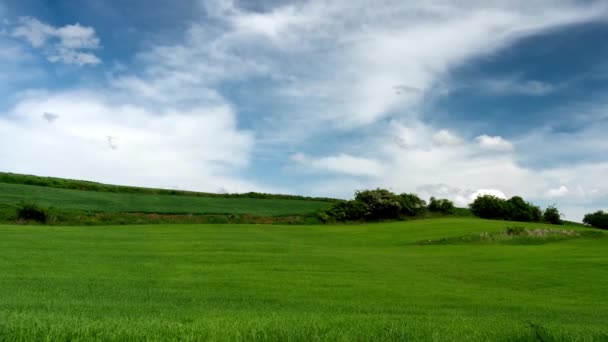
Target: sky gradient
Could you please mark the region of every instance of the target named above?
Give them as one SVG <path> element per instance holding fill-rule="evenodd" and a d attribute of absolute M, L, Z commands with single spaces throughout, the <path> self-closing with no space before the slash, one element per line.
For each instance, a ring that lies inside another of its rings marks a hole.
<path fill-rule="evenodd" d="M 119 184 L 220 192 L 261 191 L 350 198 L 356 189 L 383 187 L 396 191 L 449 198 L 464 207 L 481 192 L 509 197 L 517 194 L 541 206 L 556 204 L 570 220 L 580 220 L 585 213 L 608 208 L 608 47 L 608 3 L 604 1 L 531 0 L 491 1 L 376 1 L 372 7 L 369 1 L 240 1 L 222 0 L 192 1 L 96 0 L 70 1 L 0 0 L 0 155 L 0 171 L 82 179 Z"/>

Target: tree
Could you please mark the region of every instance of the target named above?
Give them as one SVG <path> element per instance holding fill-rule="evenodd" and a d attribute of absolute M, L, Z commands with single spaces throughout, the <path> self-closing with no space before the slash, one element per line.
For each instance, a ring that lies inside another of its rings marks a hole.
<path fill-rule="evenodd" d="M 428 207 L 429 211 L 433 212 L 437 212 L 445 214 L 452 214 L 454 211 L 455 207 L 453 202 L 446 199 L 436 199 L 435 197 L 431 197 L 429 203 Z"/>
<path fill-rule="evenodd" d="M 416 216 L 421 214 L 425 211 L 426 207 L 426 202 L 415 194 L 402 193 L 398 197 L 401 207 L 400 214 L 407 216 Z"/>
<path fill-rule="evenodd" d="M 476 216 L 483 218 L 490 219 L 506 219 L 508 212 L 506 201 L 495 196 L 491 195 L 484 195 L 476 198 L 470 205 L 471 212 Z"/>
<path fill-rule="evenodd" d="M 495 219 L 499 219 L 528 222 L 539 222 L 542 217 L 542 212 L 539 207 L 527 202 L 522 198 L 518 196 L 514 196 L 508 200 L 506 200 L 490 195 L 479 196 L 470 206 L 471 210 L 474 215 L 484 218 Z"/>
<path fill-rule="evenodd" d="M 371 220 L 386 219 L 391 219 L 398 218 L 401 211 L 401 199 L 395 194 L 385 189 L 379 189 L 358 191 L 355 194 L 355 201 L 361 202 L 367 206 L 366 218 Z"/>
<path fill-rule="evenodd" d="M 368 211 L 367 206 L 363 203 L 358 201 L 352 200 L 347 201 L 341 201 L 334 204 L 328 209 L 322 213 L 321 213 L 320 217 L 325 221 L 331 220 L 340 221 L 357 221 L 363 219 Z"/>
<path fill-rule="evenodd" d="M 531 222 L 536 222 L 541 221 L 542 213 L 539 207 L 535 206 L 530 203 L 525 201 L 520 196 L 514 196 L 507 201 L 507 219 L 515 221 Z"/>
<path fill-rule="evenodd" d="M 558 209 L 554 206 L 549 206 L 545 211 L 543 215 L 544 220 L 549 223 L 559 225 L 563 224 L 563 220 L 562 222 L 561 217 L 562 216 Z"/>
<path fill-rule="evenodd" d="M 595 228 L 606 229 L 608 229 L 608 212 L 605 212 L 600 210 L 594 213 L 590 213 L 585 215 L 583 219 L 583 223 L 584 223 L 591 226 Z"/>

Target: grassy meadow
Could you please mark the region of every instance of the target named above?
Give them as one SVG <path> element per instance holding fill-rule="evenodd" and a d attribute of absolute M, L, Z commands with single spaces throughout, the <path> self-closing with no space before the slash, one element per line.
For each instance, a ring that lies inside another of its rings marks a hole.
<path fill-rule="evenodd" d="M 586 228 L 564 226 L 560 229 L 581 232 L 580 236 L 531 244 L 510 242 L 470 243 L 459 237 L 502 232 L 515 223 L 467 218 L 446 218 L 377 224 L 301 226 L 260 225 L 175 225 L 92 227 L 0 226 L 0 341 L 54 341 L 83 340 L 116 341 L 156 340 L 357 341 L 608 341 L 608 239 L 605 234 L 586 234 Z M 529 229 L 545 229 L 548 225 L 517 223 Z M 420 243 L 428 240 L 444 242 L 425 245 Z"/>
<path fill-rule="evenodd" d="M 42 206 L 60 208 L 64 210 L 70 210 L 91 211 L 109 213 L 124 213 L 135 212 L 139 213 L 198 214 L 248 214 L 262 216 L 269 216 L 309 214 L 330 206 L 331 202 L 308 199 L 253 198 L 215 197 L 202 197 L 159 194 L 133 193 L 120 193 L 66 189 L 53 187 L 18 184 L 0 183 L 0 205 L 11 206 L 21 200 L 27 200 Z"/>

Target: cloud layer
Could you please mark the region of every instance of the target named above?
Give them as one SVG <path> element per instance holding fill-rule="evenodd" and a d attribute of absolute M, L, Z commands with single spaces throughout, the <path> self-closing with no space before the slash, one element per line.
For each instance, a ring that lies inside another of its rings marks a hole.
<path fill-rule="evenodd" d="M 253 142 L 252 134 L 236 129 L 235 115 L 228 106 L 207 107 L 178 112 L 167 108 L 157 112 L 151 112 L 144 108 L 126 104 L 114 104 L 96 94 L 79 93 L 43 94 L 28 96 L 6 117 L 0 117 L 0 145 L 13 147 L 0 150 L 0 168 L 5 170 L 82 179 L 87 178 L 113 183 L 214 191 L 221 189 L 235 192 L 261 189 L 254 184 L 239 180 L 234 172 L 247 166 Z"/>
<path fill-rule="evenodd" d="M 22 17 L 12 31 L 12 36 L 27 41 L 32 47 L 43 50 L 48 60 L 54 63 L 59 62 L 67 64 L 84 65 L 94 65 L 102 62 L 96 55 L 89 51 L 100 48 L 100 41 L 93 28 L 80 25 L 79 23 L 57 27 L 42 22 L 37 19 L 30 17 Z"/>
<path fill-rule="evenodd" d="M 491 131 L 477 131 L 473 121 L 470 129 L 456 129 L 447 122 L 434 122 L 433 104 L 451 94 L 452 70 L 498 56 L 520 40 L 578 24 L 607 20 L 608 4 L 598 1 L 541 0 L 487 1 L 468 0 L 423 2 L 383 0 L 370 6 L 369 1 L 358 0 L 273 2 L 262 10 L 247 9 L 239 2 L 227 0 L 202 1 L 181 36 L 152 41 L 120 68 L 106 69 L 101 80 L 73 88 L 19 93 L 17 103 L 0 118 L 0 143 L 17 149 L 0 149 L 0 167 L 9 170 L 148 186 L 172 186 L 213 191 L 221 188 L 233 191 L 261 189 L 345 197 L 360 188 L 382 186 L 398 191 L 417 191 L 425 195 L 445 196 L 463 205 L 482 192 L 506 196 L 519 195 L 546 203 L 559 200 L 571 218 L 580 218 L 581 208 L 586 205 L 591 209 L 607 203 L 608 189 L 601 185 L 607 161 L 584 151 L 608 152 L 603 133 L 608 127 L 603 104 L 592 112 L 574 108 L 577 117 L 587 116 L 591 125 L 574 133 L 556 133 L 551 124 L 517 136 L 505 136 L 498 127 Z M 96 52 L 103 45 L 94 28 L 74 23 L 56 27 L 26 16 L 10 26 L 9 35 L 42 52 L 50 62 L 80 66 L 101 64 Z M 541 98 L 562 89 L 557 85 L 520 74 L 483 80 L 478 93 Z M 251 175 L 261 159 L 271 161 L 264 166 L 292 182 L 280 189 L 265 187 L 274 181 Z M 569 154 L 585 155 L 586 159 L 573 165 L 538 165 L 539 156 L 562 158 Z M 24 53 L 18 45 L 0 54 Z M 477 120 L 486 120 L 485 113 L 477 113 Z M 549 150 L 559 144 L 567 148 Z"/>

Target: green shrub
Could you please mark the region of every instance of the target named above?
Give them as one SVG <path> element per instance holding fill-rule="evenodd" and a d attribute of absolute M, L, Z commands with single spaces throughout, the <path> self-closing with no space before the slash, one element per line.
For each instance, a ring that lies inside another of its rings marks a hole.
<path fill-rule="evenodd" d="M 404 193 L 398 196 L 398 197 L 401 208 L 400 210 L 400 214 L 406 216 L 417 216 L 423 213 L 426 209 L 426 202 L 419 197 L 415 194 L 410 194 Z"/>
<path fill-rule="evenodd" d="M 318 215 L 318 218 L 323 221 L 335 221 L 386 220 L 397 219 L 408 216 L 416 216 L 422 214 L 426 209 L 426 202 L 416 195 L 406 193 L 398 195 L 386 189 L 376 189 L 372 190 L 364 190 L 355 192 L 355 200 L 343 201 L 336 203 L 329 208 Z"/>
<path fill-rule="evenodd" d="M 47 210 L 33 203 L 27 202 L 18 202 L 17 207 L 16 214 L 17 212 L 17 218 L 21 220 L 32 221 L 38 221 L 36 222 L 46 223 L 48 215 Z"/>
<path fill-rule="evenodd" d="M 514 221 L 531 222 L 540 222 L 542 215 L 542 213 L 539 207 L 535 206 L 530 203 L 525 201 L 520 196 L 515 196 L 507 200 L 507 216 L 503 218 Z"/>
<path fill-rule="evenodd" d="M 324 211 L 319 214 L 319 219 L 325 222 L 330 221 L 357 221 L 365 218 L 368 213 L 368 209 L 366 205 L 360 201 L 352 200 L 344 201 L 338 202 L 334 204 L 328 209 Z"/>
<path fill-rule="evenodd" d="M 401 199 L 395 194 L 385 189 L 377 189 L 373 190 L 369 190 L 357 191 L 355 194 L 355 201 L 365 204 L 367 211 L 364 218 L 371 220 L 390 219 L 394 219 L 399 217 L 402 208 L 401 203 Z"/>
<path fill-rule="evenodd" d="M 563 222 L 561 219 L 561 214 L 558 209 L 554 206 L 549 206 L 545 211 L 543 215 L 544 220 L 549 223 L 559 225 L 563 224 Z"/>
<path fill-rule="evenodd" d="M 489 195 L 484 195 L 476 198 L 470 205 L 471 212 L 476 216 L 483 218 L 490 219 L 503 219 L 507 217 L 508 210 L 507 206 L 506 201 L 502 199 L 495 196 Z"/>
<path fill-rule="evenodd" d="M 470 204 L 470 208 L 473 214 L 481 218 L 494 219 L 528 222 L 540 222 L 542 217 L 542 212 L 540 208 L 526 201 L 522 198 L 518 196 L 514 196 L 508 200 L 506 200 L 490 195 L 485 195 L 477 197 L 474 202 Z"/>
<path fill-rule="evenodd" d="M 455 210 L 455 207 L 453 202 L 447 199 L 436 199 L 435 197 L 431 197 L 429 202 L 428 209 L 428 210 L 432 212 L 436 212 L 446 214 L 453 214 Z"/>
<path fill-rule="evenodd" d="M 585 215 L 583 219 L 583 223 L 584 223 L 595 228 L 604 229 L 608 229 L 608 212 L 601 211 L 601 210 L 594 213 L 590 213 Z"/>
<path fill-rule="evenodd" d="M 526 233 L 526 229 L 523 227 L 513 226 L 515 227 L 507 227 L 506 231 L 507 235 L 514 235 L 516 236 L 523 235 Z"/>

